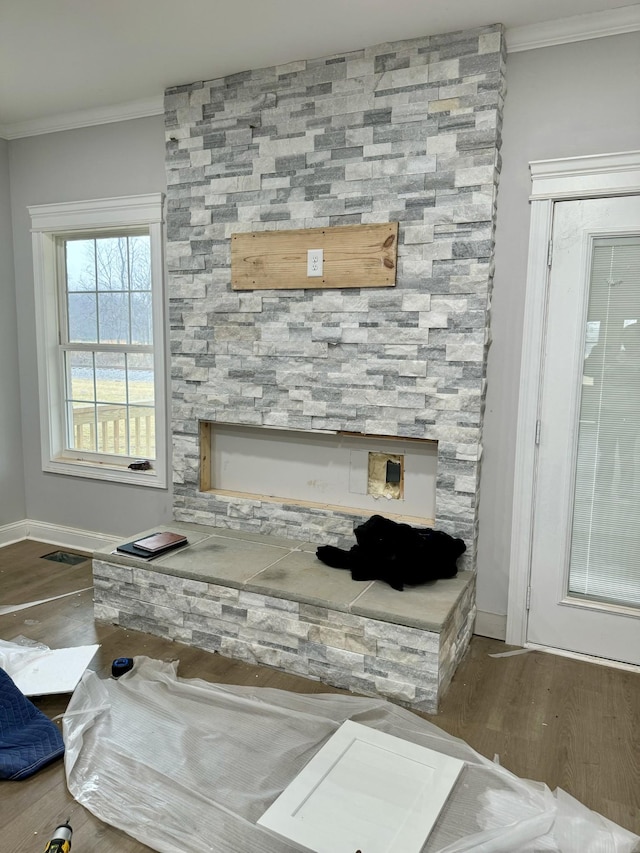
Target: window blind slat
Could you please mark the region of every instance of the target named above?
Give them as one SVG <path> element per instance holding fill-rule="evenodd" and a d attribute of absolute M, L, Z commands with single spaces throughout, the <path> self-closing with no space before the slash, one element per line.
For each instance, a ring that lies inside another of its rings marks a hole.
<path fill-rule="evenodd" d="M 569 581 L 569 593 L 640 608 L 640 400 L 640 237 L 594 240 L 591 268 L 588 313 L 585 332 L 585 358 L 582 385 Z"/>

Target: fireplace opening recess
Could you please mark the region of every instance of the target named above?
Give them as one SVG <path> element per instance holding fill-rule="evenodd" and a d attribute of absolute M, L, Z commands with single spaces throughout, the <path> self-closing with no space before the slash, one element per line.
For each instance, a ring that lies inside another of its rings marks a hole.
<path fill-rule="evenodd" d="M 432 525 L 436 516 L 437 442 L 422 439 L 314 431 L 289 430 L 200 421 L 200 491 L 226 495 L 335 510 L 347 509 L 365 516 L 376 513 L 415 524 Z"/>

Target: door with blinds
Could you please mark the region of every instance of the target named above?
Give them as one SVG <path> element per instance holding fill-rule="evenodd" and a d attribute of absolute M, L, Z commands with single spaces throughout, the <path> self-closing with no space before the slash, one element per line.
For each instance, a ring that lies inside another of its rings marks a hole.
<path fill-rule="evenodd" d="M 540 400 L 527 642 L 640 665 L 640 196 L 616 198 L 557 202 L 554 209 L 542 382 Z"/>

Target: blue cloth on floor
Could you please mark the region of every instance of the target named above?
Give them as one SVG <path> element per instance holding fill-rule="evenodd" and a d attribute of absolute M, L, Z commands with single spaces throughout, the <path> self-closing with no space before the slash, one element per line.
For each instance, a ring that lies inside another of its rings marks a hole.
<path fill-rule="evenodd" d="M 29 777 L 47 764 L 63 755 L 64 747 L 62 736 L 56 725 L 44 714 L 18 689 L 9 675 L 0 667 L 0 779 L 19 780 Z"/>

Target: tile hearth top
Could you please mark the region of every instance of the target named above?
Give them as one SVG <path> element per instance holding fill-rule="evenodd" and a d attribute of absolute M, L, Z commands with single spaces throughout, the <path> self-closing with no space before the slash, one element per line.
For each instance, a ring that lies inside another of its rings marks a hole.
<path fill-rule="evenodd" d="M 112 548 L 96 551 L 94 558 L 114 564 L 147 569 L 162 573 L 236 588 L 388 622 L 440 633 L 444 628 L 458 598 L 463 594 L 473 577 L 472 572 L 460 572 L 456 577 L 398 591 L 379 581 L 356 582 L 352 580 L 349 572 L 328 567 L 315 557 L 317 544 L 235 530 L 178 522 L 160 526 L 113 544 Z M 150 561 L 114 552 L 116 546 L 164 529 L 185 533 L 190 544 Z"/>

